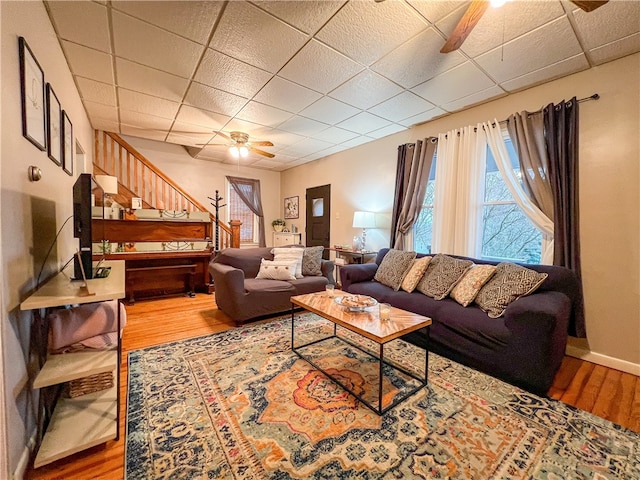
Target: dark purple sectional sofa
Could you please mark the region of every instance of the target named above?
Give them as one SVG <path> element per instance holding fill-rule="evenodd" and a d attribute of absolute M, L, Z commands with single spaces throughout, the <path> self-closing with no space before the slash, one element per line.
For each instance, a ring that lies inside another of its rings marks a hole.
<path fill-rule="evenodd" d="M 431 317 L 434 322 L 429 329 L 424 329 L 402 337 L 411 343 L 428 347 L 430 351 L 501 379 L 537 394 L 546 395 L 564 356 L 568 333 L 574 329 L 575 323 L 582 314 L 582 298 L 580 282 L 571 270 L 561 267 L 541 265 L 523 265 L 549 276 L 533 294 L 518 299 L 509 305 L 501 318 L 492 319 L 474 303 L 465 308 L 449 297 L 442 300 L 435 300 L 419 292 L 396 291 L 373 280 L 376 270 L 389 249 L 381 249 L 374 263 L 341 266 L 340 274 L 343 291 L 368 295 L 399 308 Z M 493 262 L 470 258 L 476 264 L 498 264 Z"/>

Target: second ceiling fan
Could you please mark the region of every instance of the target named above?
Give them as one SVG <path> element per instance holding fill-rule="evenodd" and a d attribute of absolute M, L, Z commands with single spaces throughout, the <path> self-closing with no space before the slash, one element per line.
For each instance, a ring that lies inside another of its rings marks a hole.
<path fill-rule="evenodd" d="M 448 53 L 457 50 L 463 43 L 480 20 L 492 2 L 485 0 L 474 0 L 471 3 L 440 51 L 442 53 Z M 607 3 L 609 0 L 571 0 L 571 2 L 586 12 L 592 11 Z"/>

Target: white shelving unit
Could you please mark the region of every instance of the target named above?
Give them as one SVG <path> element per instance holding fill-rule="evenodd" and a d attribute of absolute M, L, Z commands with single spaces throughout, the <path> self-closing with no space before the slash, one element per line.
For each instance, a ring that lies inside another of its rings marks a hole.
<path fill-rule="evenodd" d="M 34 466 L 36 468 L 105 442 L 119 438 L 119 421 L 120 387 L 119 375 L 121 352 L 121 338 L 119 334 L 117 350 L 79 352 L 48 356 L 42 368 L 34 381 L 34 388 L 40 389 L 101 373 L 112 372 L 116 381 L 111 388 L 73 398 L 59 397 L 46 429 L 39 444 Z M 108 261 L 103 265 L 111 267 L 111 274 L 106 278 L 99 278 L 88 280 L 87 285 L 92 294 L 88 296 L 82 287 L 83 282 L 70 281 L 66 275 L 60 273 L 24 301 L 21 305 L 21 310 L 48 309 L 73 304 L 92 303 L 125 298 L 125 274 L 124 261 Z M 120 330 L 120 309 L 118 305 L 118 330 Z"/>
<path fill-rule="evenodd" d="M 281 232 L 273 232 L 273 246 L 276 247 L 297 244 L 301 244 L 301 233 Z"/>

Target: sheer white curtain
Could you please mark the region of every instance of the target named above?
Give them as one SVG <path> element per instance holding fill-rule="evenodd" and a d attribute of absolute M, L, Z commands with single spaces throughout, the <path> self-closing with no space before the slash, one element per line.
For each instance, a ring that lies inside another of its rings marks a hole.
<path fill-rule="evenodd" d="M 484 183 L 477 180 L 483 178 L 486 159 L 486 141 L 484 132 L 480 125 L 477 127 L 469 126 L 439 135 L 436 165 L 436 180 L 434 196 L 433 237 L 433 251 L 437 253 L 446 253 L 470 256 L 480 256 L 480 246 L 479 233 Z"/>
<path fill-rule="evenodd" d="M 532 222 L 543 234 L 542 256 L 541 263 L 546 264 L 553 264 L 553 245 L 554 227 L 553 220 L 546 216 L 531 200 L 525 192 L 520 183 L 513 170 L 506 147 L 501 129 L 497 120 L 491 122 L 484 122 L 483 126 L 486 133 L 487 142 L 495 159 L 499 170 L 505 182 L 515 201 L 525 214 Z"/>

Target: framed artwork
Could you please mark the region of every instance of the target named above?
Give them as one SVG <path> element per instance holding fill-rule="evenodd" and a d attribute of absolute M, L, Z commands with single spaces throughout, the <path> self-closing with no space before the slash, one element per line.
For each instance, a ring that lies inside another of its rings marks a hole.
<path fill-rule="evenodd" d="M 293 196 L 291 197 L 286 197 L 284 200 L 284 219 L 295 219 L 299 218 L 299 196 Z"/>
<path fill-rule="evenodd" d="M 28 45 L 23 37 L 19 37 L 20 78 L 21 82 L 22 126 L 23 136 L 41 150 L 45 151 L 47 146 L 46 129 L 45 106 L 45 90 L 44 73 Z"/>
<path fill-rule="evenodd" d="M 73 128 L 70 120 L 65 110 L 62 110 L 62 127 L 63 149 L 63 169 L 68 175 L 73 176 Z"/>
<path fill-rule="evenodd" d="M 61 125 L 61 106 L 50 84 L 47 83 L 46 97 L 47 113 L 47 149 L 49 158 L 58 165 L 62 165 L 62 148 Z"/>

